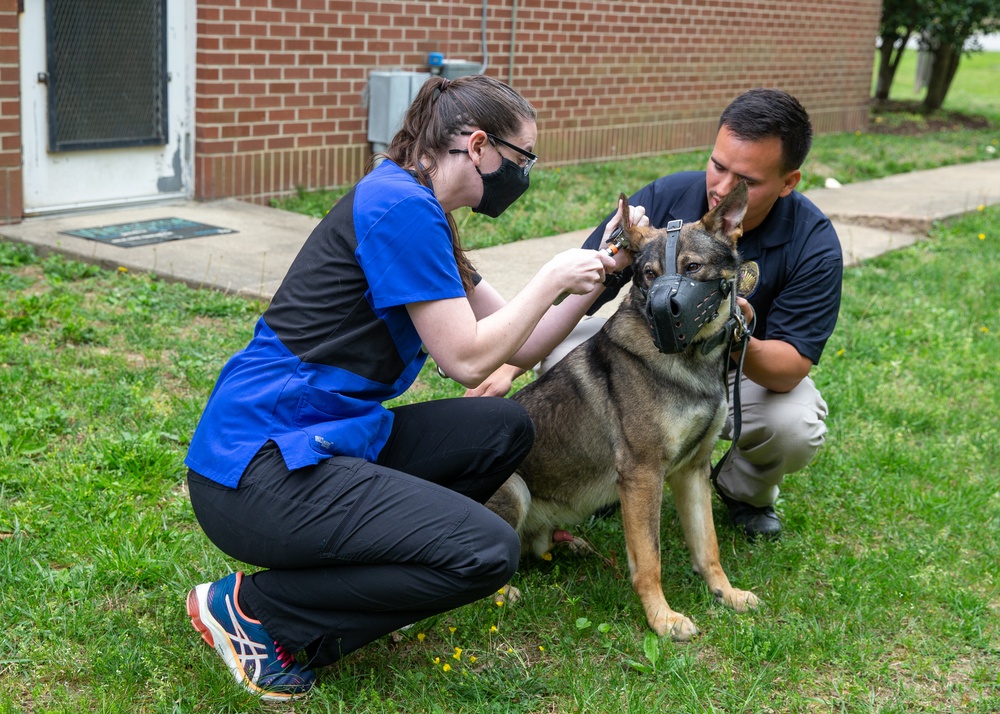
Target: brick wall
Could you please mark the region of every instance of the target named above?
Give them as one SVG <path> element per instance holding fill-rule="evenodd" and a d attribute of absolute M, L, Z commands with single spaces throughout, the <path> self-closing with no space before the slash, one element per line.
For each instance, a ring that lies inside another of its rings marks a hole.
<path fill-rule="evenodd" d="M 22 217 L 22 186 L 20 120 L 19 52 L 17 0 L 0 0 L 0 224 L 20 221 Z"/>
<path fill-rule="evenodd" d="M 486 13 L 488 73 L 509 82 L 539 109 L 538 152 L 547 167 L 588 160 L 646 155 L 712 145 L 719 111 L 740 91 L 755 86 L 783 87 L 796 95 L 809 111 L 818 132 L 850 131 L 866 126 L 874 43 L 881 5 L 880 0 L 661 0 L 654 2 L 586 2 L 582 0 L 507 0 L 490 2 Z M 292 190 L 346 184 L 359 178 L 369 154 L 367 115 L 362 99 L 370 71 L 392 69 L 425 71 L 428 52 L 442 52 L 449 58 L 482 62 L 481 0 L 436 1 L 198 0 L 195 182 L 199 198 L 235 196 L 259 200 Z"/>

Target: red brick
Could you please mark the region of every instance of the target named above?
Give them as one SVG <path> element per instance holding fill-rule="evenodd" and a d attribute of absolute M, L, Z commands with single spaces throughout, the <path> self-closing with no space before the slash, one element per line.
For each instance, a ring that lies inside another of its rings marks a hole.
<path fill-rule="evenodd" d="M 295 146 L 295 141 L 294 137 L 288 137 L 285 136 L 281 137 L 272 137 L 267 139 L 267 146 L 268 150 L 273 150 L 285 148 L 291 148 Z"/>
<path fill-rule="evenodd" d="M 242 139 L 237 142 L 236 149 L 239 153 L 246 153 L 262 151 L 266 148 L 266 141 L 263 139 L 255 139 Z"/>

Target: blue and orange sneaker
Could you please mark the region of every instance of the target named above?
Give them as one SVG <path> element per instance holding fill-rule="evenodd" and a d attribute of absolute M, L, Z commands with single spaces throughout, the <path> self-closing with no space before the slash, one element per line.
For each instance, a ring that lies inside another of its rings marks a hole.
<path fill-rule="evenodd" d="M 246 617 L 240 609 L 237 596 L 243 577 L 242 572 L 236 572 L 216 582 L 198 585 L 188 593 L 186 605 L 187 611 L 195 628 L 202 634 L 202 638 L 218 652 L 239 684 L 265 700 L 284 701 L 305 695 L 315 683 L 314 673 L 298 664 L 292 656 L 270 637 L 260 622 Z"/>

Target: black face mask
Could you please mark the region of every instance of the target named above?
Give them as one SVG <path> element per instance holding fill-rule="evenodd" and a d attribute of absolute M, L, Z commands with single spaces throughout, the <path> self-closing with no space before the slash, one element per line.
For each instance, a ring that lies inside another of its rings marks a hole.
<path fill-rule="evenodd" d="M 476 166 L 483 183 L 483 194 L 480 203 L 472 209 L 475 213 L 480 213 L 496 219 L 501 214 L 528 189 L 530 181 L 529 176 L 524 173 L 524 169 L 516 163 L 502 156 L 502 164 L 496 171 L 483 175 Z"/>

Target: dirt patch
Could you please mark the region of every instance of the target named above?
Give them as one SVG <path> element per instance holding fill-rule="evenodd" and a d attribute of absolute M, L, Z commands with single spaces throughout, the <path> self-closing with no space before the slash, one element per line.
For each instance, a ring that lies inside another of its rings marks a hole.
<path fill-rule="evenodd" d="M 920 102 L 891 100 L 883 102 L 874 102 L 871 109 L 868 129 L 869 133 L 909 136 L 918 136 L 939 131 L 974 130 L 988 129 L 994 124 L 988 119 L 981 116 L 965 114 L 953 111 L 941 110 L 928 114 L 922 113 Z"/>
<path fill-rule="evenodd" d="M 932 228 L 934 223 L 934 219 L 900 217 L 896 216 L 837 215 L 835 212 L 827 215 L 831 220 L 853 225 L 866 227 L 892 233 L 904 233 L 922 236 L 926 236 Z"/>

